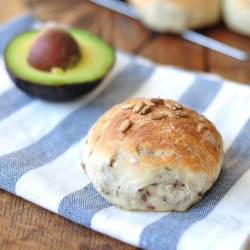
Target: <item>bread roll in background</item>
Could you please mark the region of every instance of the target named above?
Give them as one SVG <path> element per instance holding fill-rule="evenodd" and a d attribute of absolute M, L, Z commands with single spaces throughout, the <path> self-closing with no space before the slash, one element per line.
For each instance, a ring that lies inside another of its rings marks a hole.
<path fill-rule="evenodd" d="M 127 0 L 137 11 L 142 22 L 148 27 L 153 30 L 160 32 L 173 32 L 177 33 L 182 31 L 186 29 L 196 29 L 201 28 L 215 24 L 220 20 L 221 14 L 221 0 Z"/>
<path fill-rule="evenodd" d="M 173 101 L 156 98 L 148 99 L 142 98 L 128 100 L 112 108 L 102 115 L 89 131 L 83 151 L 85 169 L 96 190 L 110 202 L 124 209 L 129 210 L 172 211 L 170 210 L 184 211 L 200 200 L 207 190 L 211 188 L 218 176 L 220 171 L 223 157 L 223 144 L 221 136 L 212 123 L 203 116 L 185 106 Z"/>
<path fill-rule="evenodd" d="M 223 0 L 222 11 L 224 20 L 227 26 L 232 30 L 243 35 L 250 36 L 250 0 Z"/>

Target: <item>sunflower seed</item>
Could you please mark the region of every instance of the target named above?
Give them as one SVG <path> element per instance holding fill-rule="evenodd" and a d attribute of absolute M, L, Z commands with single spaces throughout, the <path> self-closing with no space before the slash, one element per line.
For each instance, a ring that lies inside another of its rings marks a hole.
<path fill-rule="evenodd" d="M 147 104 L 147 106 L 152 107 L 158 106 L 154 103 L 151 102 Z"/>
<path fill-rule="evenodd" d="M 177 110 L 174 112 L 174 116 L 175 115 L 179 117 L 187 118 L 188 117 L 188 113 L 185 111 L 181 110 Z"/>
<path fill-rule="evenodd" d="M 164 99 L 158 98 L 151 98 L 150 101 L 155 104 L 158 105 L 164 105 Z"/>
<path fill-rule="evenodd" d="M 197 132 L 199 133 L 203 131 L 203 130 L 207 128 L 207 126 L 203 123 L 198 123 L 197 126 Z"/>
<path fill-rule="evenodd" d="M 146 104 L 142 101 L 139 101 L 141 102 L 137 102 L 134 106 L 133 109 L 133 113 L 137 113 L 141 111 L 141 110 L 145 105 Z"/>
<path fill-rule="evenodd" d="M 141 115 L 145 115 L 149 113 L 151 111 L 151 107 L 147 105 L 148 106 L 144 106 L 140 112 Z"/>
<path fill-rule="evenodd" d="M 159 120 L 167 116 L 165 115 L 167 114 L 161 113 L 157 113 L 159 114 L 152 114 L 151 117 L 152 120 Z"/>
<path fill-rule="evenodd" d="M 135 104 L 133 103 L 127 103 L 129 104 L 125 104 L 121 106 L 122 111 L 123 110 L 132 109 L 133 108 Z"/>
<path fill-rule="evenodd" d="M 199 115 L 198 120 L 200 122 L 205 122 L 206 120 L 205 116 L 201 115 Z"/>
<path fill-rule="evenodd" d="M 167 106 L 165 107 L 173 111 L 180 110 L 184 109 L 183 108 L 183 106 L 177 103 L 170 101 L 168 103 L 167 102 L 165 106 Z"/>
<path fill-rule="evenodd" d="M 129 129 L 132 124 L 131 120 L 129 119 L 125 119 L 121 124 L 118 130 L 123 133 L 127 131 Z"/>

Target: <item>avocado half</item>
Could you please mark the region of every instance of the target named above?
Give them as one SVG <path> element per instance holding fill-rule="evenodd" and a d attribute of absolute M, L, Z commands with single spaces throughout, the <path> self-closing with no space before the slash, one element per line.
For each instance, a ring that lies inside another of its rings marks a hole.
<path fill-rule="evenodd" d="M 28 94 L 44 99 L 52 101 L 63 101 L 70 100 L 88 92 L 97 86 L 107 74 L 113 66 L 115 59 L 115 53 L 114 49 L 98 37 L 87 31 L 74 28 L 68 29 L 68 33 L 74 38 L 80 48 L 81 58 L 79 62 L 74 66 L 63 71 L 45 71 L 39 70 L 29 65 L 27 58 L 31 45 L 39 30 L 28 30 L 17 35 L 9 42 L 5 50 L 4 57 L 6 68 L 10 76 L 17 86 Z"/>

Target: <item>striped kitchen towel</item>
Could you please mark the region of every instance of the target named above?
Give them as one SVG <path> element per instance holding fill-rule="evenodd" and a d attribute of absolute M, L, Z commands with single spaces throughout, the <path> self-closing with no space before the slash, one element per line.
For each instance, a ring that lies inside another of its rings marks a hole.
<path fill-rule="evenodd" d="M 29 15 L 24 15 L 0 27 L 0 137 L 0 188 L 19 196 L 82 225 L 93 229 L 125 242 L 147 249 L 198 249 L 247 249 L 250 245 L 249 241 L 250 231 L 250 87 L 227 81 L 217 76 L 195 72 L 186 71 L 172 67 L 158 65 L 144 59 L 117 51 L 117 61 L 112 71 L 99 87 L 91 93 L 77 100 L 65 103 L 50 103 L 29 96 L 17 89 L 4 70 L 3 55 L 4 48 L 9 39 L 15 34 L 21 31 L 34 26 L 38 23 Z M 172 212 L 168 213 L 123 211 L 113 206 L 97 194 L 80 165 L 82 143 L 87 132 L 100 115 L 113 105 L 128 98 L 137 96 L 160 97 L 177 100 L 204 114 L 215 123 L 218 129 L 222 134 L 224 141 L 225 158 L 219 179 L 212 188 L 199 203 L 190 208 L 187 212 Z"/>

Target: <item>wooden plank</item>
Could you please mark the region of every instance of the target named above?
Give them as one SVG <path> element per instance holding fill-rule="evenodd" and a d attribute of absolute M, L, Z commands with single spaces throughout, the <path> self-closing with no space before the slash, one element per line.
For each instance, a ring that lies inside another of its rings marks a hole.
<path fill-rule="evenodd" d="M 184 40 L 177 35 L 169 34 L 163 34 L 159 35 L 154 35 L 150 42 L 149 41 L 143 49 L 139 51 L 139 55 L 149 58 L 158 63 L 162 64 L 166 64 L 192 70 L 198 70 L 202 71 L 205 70 L 204 59 L 204 49 L 200 46 Z"/>
<path fill-rule="evenodd" d="M 227 79 L 244 83 L 250 84 L 250 61 L 247 62 L 243 62 L 226 56 L 212 51 L 208 51 L 207 55 L 207 59 L 208 71 L 214 73 L 218 74 Z M 245 37 L 230 31 L 222 24 L 216 27 L 212 28 L 208 31 L 208 35 L 220 41 L 245 51 L 250 52 L 250 37 Z"/>
<path fill-rule="evenodd" d="M 91 32 L 102 37 L 107 42 L 119 49 L 130 52 L 136 51 L 149 37 L 151 33 L 147 30 L 139 23 L 127 17 L 126 17 L 87 1 L 79 0 L 74 0 L 71 5 L 68 0 L 57 0 L 50 4 L 51 2 L 47 0 L 41 1 L 37 0 L 29 1 L 30 11 L 38 19 L 46 21 L 51 20 L 89 30 Z"/>
<path fill-rule="evenodd" d="M 82 249 L 86 250 L 91 249 L 112 249 L 135 250 L 136 248 L 96 232 L 74 223 L 60 216 L 46 210 L 36 205 L 30 203 L 18 197 L 12 195 L 0 189 L 0 245 L 2 250 L 15 249 Z"/>

